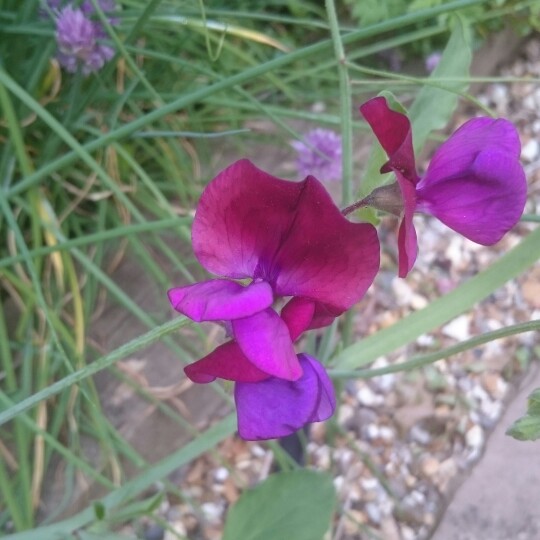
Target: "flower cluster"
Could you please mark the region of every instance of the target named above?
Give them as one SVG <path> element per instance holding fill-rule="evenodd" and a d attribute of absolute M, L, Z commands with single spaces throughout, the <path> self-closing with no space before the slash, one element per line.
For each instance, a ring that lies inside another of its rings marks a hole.
<path fill-rule="evenodd" d="M 219 321 L 223 323 L 231 339 L 185 370 L 190 379 L 199 383 L 211 382 L 217 377 L 234 381 L 239 434 L 246 439 L 266 439 L 288 435 L 307 423 L 328 418 L 336 407 L 333 388 L 323 367 L 316 359 L 304 354 L 296 355 L 293 344 L 306 330 L 325 326 L 360 300 L 372 282 L 379 268 L 379 242 L 373 225 L 350 222 L 342 215 L 318 180 L 311 176 L 297 183 L 276 178 L 260 170 L 247 160 L 240 160 L 224 170 L 207 186 L 200 199 L 192 229 L 193 250 L 202 267 L 221 278 L 169 290 L 169 298 L 174 309 L 196 321 Z M 286 303 L 279 309 L 280 300 Z"/>
<path fill-rule="evenodd" d="M 333 181 L 340 180 L 342 176 L 342 143 L 341 136 L 331 130 L 319 128 L 310 131 L 305 135 L 302 141 L 294 141 L 290 144 L 297 152 L 296 166 L 301 176 L 313 175 L 322 180 L 329 181 Z"/>
<path fill-rule="evenodd" d="M 480 117 L 467 122 L 436 151 L 423 178 L 416 171 L 410 123 L 406 115 L 392 110 L 381 96 L 365 103 L 360 109 L 390 159 L 380 171 L 395 173 L 397 182 L 376 189 L 368 198 L 340 212 L 317 178 L 308 175 L 302 182 L 290 182 L 271 176 L 246 160 L 236 162 L 220 173 L 203 191 L 195 216 L 192 231 L 193 250 L 201 265 L 217 278 L 169 290 L 169 299 L 174 309 L 197 322 L 212 321 L 223 324 L 229 340 L 203 358 L 184 368 L 188 378 L 197 383 L 209 383 L 218 378 L 234 381 L 239 435 L 249 441 L 287 436 L 308 423 L 325 420 L 333 414 L 336 402 L 333 387 L 324 367 L 314 357 L 295 351 L 295 344 L 306 331 L 327 326 L 336 318 L 356 304 L 370 287 L 379 268 L 379 241 L 373 225 L 348 221 L 349 210 L 365 203 L 401 216 L 398 240 L 400 277 L 408 274 L 417 256 L 417 240 L 412 218 L 415 212 L 430 213 L 471 240 L 488 246 L 498 241 L 518 220 L 525 204 L 526 184 L 524 172 L 519 162 L 520 144 L 515 128 L 507 121 Z M 320 133 L 311 136 L 310 145 L 321 149 L 321 141 L 331 141 Z M 315 159 L 312 165 L 317 171 L 320 163 Z M 307 155 L 307 148 L 297 147 Z"/>
<path fill-rule="evenodd" d="M 98 20 L 93 3 L 89 0 L 85 0 L 79 8 L 69 4 L 62 7 L 60 0 L 49 0 L 48 4 L 55 16 L 56 30 L 56 38 L 58 47 L 57 58 L 61 66 L 70 73 L 75 73 L 79 69 L 86 75 L 100 70 L 114 56 L 115 52 L 113 48 L 99 41 L 107 37 L 103 24 Z M 118 19 L 111 16 L 116 10 L 116 4 L 114 0 L 98 0 L 99 7 L 107 16 L 108 22 L 113 25 L 118 25 Z"/>

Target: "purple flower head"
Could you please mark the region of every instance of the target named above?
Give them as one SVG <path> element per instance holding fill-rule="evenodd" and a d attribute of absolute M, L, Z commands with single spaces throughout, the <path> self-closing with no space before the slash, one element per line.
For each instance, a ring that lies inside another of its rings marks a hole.
<path fill-rule="evenodd" d="M 293 141 L 291 144 L 298 154 L 296 163 L 300 175 L 304 177 L 311 174 L 326 181 L 340 180 L 342 176 L 342 143 L 341 136 L 331 130 L 318 128 L 308 132 L 302 141 Z"/>
<path fill-rule="evenodd" d="M 440 52 L 434 52 L 430 54 L 425 58 L 425 68 L 429 73 L 433 72 L 440 62 L 442 57 L 442 53 Z"/>
<path fill-rule="evenodd" d="M 68 72 L 75 73 L 80 65 L 85 75 L 97 71 L 114 56 L 114 48 L 98 43 L 98 39 L 106 35 L 100 23 L 92 20 L 80 9 L 76 9 L 69 5 L 60 10 L 56 21 L 56 36 L 58 47 L 57 57 L 59 62 Z"/>
<path fill-rule="evenodd" d="M 196 321 L 224 321 L 232 338 L 202 359 L 186 367 L 185 372 L 193 382 L 208 383 L 219 377 L 238 382 L 236 395 L 240 434 L 249 438 L 271 438 L 294 432 L 300 426 L 324 414 L 320 408 L 326 409 L 322 391 L 329 388 L 324 370 L 312 359 L 296 355 L 293 344 L 305 330 L 324 326 L 360 300 L 372 282 L 379 267 L 379 245 L 375 230 L 371 225 L 348 222 L 342 215 L 318 180 L 309 176 L 302 182 L 289 182 L 272 176 L 257 168 L 247 160 L 241 160 L 226 168 L 207 186 L 200 199 L 192 229 L 192 241 L 195 254 L 202 266 L 220 278 L 169 290 L 169 298 L 174 309 Z M 254 432 L 246 407 L 252 407 L 254 399 L 266 413 L 259 417 L 261 431 Z M 272 308 L 277 299 L 291 297 L 279 314 Z M 295 423 L 286 415 L 275 411 L 298 410 Z M 282 399 L 286 401 L 267 408 L 268 400 Z M 309 392 L 316 389 L 316 399 Z"/>
<path fill-rule="evenodd" d="M 401 192 L 402 218 L 398 235 L 399 261 L 399 277 L 405 277 L 414 264 L 417 254 L 417 243 L 413 220 L 414 211 L 433 215 L 449 227 L 475 242 L 484 245 L 494 245 L 520 220 L 526 200 L 526 177 L 520 162 L 520 140 L 515 128 L 508 120 L 483 117 L 471 119 L 464 124 L 437 149 L 423 177 L 419 177 L 416 170 L 410 121 L 405 115 L 389 108 L 385 98 L 377 96 L 364 104 L 359 109 L 390 159 L 381 169 L 381 173 L 394 172 Z"/>

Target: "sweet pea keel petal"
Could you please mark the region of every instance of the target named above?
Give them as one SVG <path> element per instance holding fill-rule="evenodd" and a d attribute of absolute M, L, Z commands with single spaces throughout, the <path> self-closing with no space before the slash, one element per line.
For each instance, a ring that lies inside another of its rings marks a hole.
<path fill-rule="evenodd" d="M 245 383 L 238 383 L 235 387 L 235 400 L 237 408 L 238 422 L 238 432 L 241 437 L 247 440 L 262 440 L 282 437 L 292 434 L 309 422 L 325 420 L 333 414 L 335 407 L 335 396 L 331 381 L 322 366 L 314 358 L 301 353 L 299 360 L 303 370 L 303 376 L 298 381 L 287 381 L 277 378 L 271 378 L 255 384 Z"/>
<path fill-rule="evenodd" d="M 253 283 L 245 287 L 236 282 L 225 280 L 211 280 L 182 287 L 174 288 L 168 291 L 169 299 L 175 310 L 197 322 L 208 321 L 230 320 L 249 316 L 259 312 L 271 306 L 273 301 L 272 289 L 268 283 L 262 282 Z"/>
<path fill-rule="evenodd" d="M 232 321 L 233 334 L 240 348 L 250 362 L 263 372 L 287 380 L 296 380 L 303 374 L 295 352 L 288 327 L 275 311 L 267 309 L 250 317 Z"/>

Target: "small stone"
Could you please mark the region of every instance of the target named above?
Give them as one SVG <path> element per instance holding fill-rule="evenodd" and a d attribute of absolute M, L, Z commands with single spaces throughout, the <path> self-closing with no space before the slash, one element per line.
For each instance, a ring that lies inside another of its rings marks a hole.
<path fill-rule="evenodd" d="M 229 472 L 227 468 L 224 467 L 220 467 L 214 471 L 214 477 L 217 482 L 222 483 L 228 478 L 229 474 Z"/>
<path fill-rule="evenodd" d="M 354 410 L 352 406 L 345 403 L 340 406 L 338 410 L 338 414 L 337 418 L 340 425 L 343 426 L 347 425 L 354 415 Z"/>
<path fill-rule="evenodd" d="M 479 425 L 473 425 L 466 433 L 465 439 L 467 446 L 473 449 L 478 449 L 482 447 L 484 442 L 484 433 L 482 429 Z"/>
<path fill-rule="evenodd" d="M 382 404 L 384 400 L 383 396 L 375 394 L 371 388 L 367 386 L 364 386 L 357 391 L 356 397 L 359 403 L 367 407 L 373 407 Z"/>
<path fill-rule="evenodd" d="M 223 506 L 217 503 L 209 502 L 201 504 L 201 508 L 202 512 L 210 523 L 214 523 L 216 524 L 220 522 L 223 514 Z"/>
<path fill-rule="evenodd" d="M 158 524 L 152 523 L 145 528 L 144 533 L 144 540 L 163 540 L 165 537 L 165 529 Z"/>
<path fill-rule="evenodd" d="M 454 339 L 458 341 L 462 341 L 466 340 L 470 338 L 470 319 L 468 315 L 463 315 L 454 319 L 449 323 L 442 328 L 442 333 L 446 336 Z"/>
<path fill-rule="evenodd" d="M 433 457 L 428 457 L 422 461 L 421 466 L 421 470 L 424 475 L 430 477 L 434 476 L 439 470 L 440 466 L 438 460 Z"/>
<path fill-rule="evenodd" d="M 537 158 L 540 153 L 540 143 L 536 139 L 532 139 L 523 146 L 521 153 L 521 157 L 524 161 L 529 162 L 533 162 Z"/>
<path fill-rule="evenodd" d="M 382 516 L 379 507 L 376 503 L 370 502 L 365 505 L 365 511 L 368 517 L 373 524 L 379 525 L 381 521 Z"/>

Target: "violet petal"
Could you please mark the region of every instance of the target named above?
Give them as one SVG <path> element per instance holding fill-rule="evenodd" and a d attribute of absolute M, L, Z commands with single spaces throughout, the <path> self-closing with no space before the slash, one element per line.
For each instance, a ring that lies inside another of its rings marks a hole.
<path fill-rule="evenodd" d="M 233 334 L 240 348 L 250 362 L 263 372 L 287 380 L 295 380 L 302 376 L 302 370 L 296 356 L 290 334 L 286 324 L 273 309 L 267 309 L 252 316 L 232 321 Z"/>
<path fill-rule="evenodd" d="M 303 354 L 298 357 L 303 370 L 303 375 L 298 381 L 287 381 L 276 378 L 271 378 L 259 383 L 237 383 L 235 387 L 235 400 L 237 408 L 239 436 L 247 440 L 262 440 L 282 437 L 292 434 L 309 422 L 322 420 L 327 418 L 333 413 L 335 406 L 335 398 L 332 385 L 322 366 L 313 358 Z"/>
<path fill-rule="evenodd" d="M 489 149 L 478 154 L 470 167 L 459 176 L 440 181 L 432 185 L 427 183 L 419 192 L 419 208 L 435 216 L 448 226 L 474 242 L 485 245 L 493 245 L 520 220 L 526 200 L 526 179 L 524 171 L 518 160 L 496 149 Z"/>
<path fill-rule="evenodd" d="M 271 286 L 264 282 L 253 283 L 245 287 L 238 283 L 232 281 L 215 279 L 171 289 L 168 292 L 169 299 L 174 309 L 197 322 L 207 321 L 230 320 L 250 316 L 271 306 L 273 301 L 273 296 Z"/>

